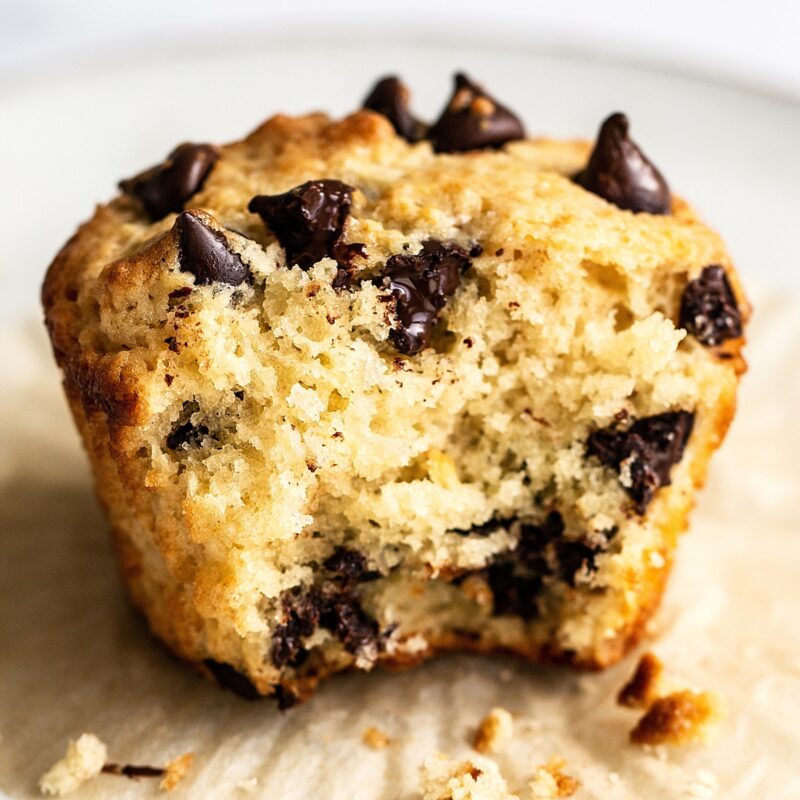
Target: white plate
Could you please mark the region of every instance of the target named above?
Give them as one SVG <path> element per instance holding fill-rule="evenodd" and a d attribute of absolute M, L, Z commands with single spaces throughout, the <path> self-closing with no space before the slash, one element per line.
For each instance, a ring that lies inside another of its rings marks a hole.
<path fill-rule="evenodd" d="M 60 245 L 96 204 L 111 196 L 117 180 L 160 160 L 176 143 L 187 139 L 221 141 L 238 138 L 261 120 L 278 111 L 299 112 L 321 108 L 340 115 L 355 108 L 375 77 L 390 71 L 400 72 L 414 89 L 415 105 L 424 115 L 434 115 L 450 91 L 450 74 L 457 68 L 465 68 L 524 117 L 531 133 L 593 137 L 600 119 L 617 108 L 631 115 L 634 135 L 666 175 L 676 191 L 688 197 L 726 238 L 744 277 L 800 285 L 800 267 L 792 260 L 800 211 L 800 104 L 731 86 L 642 68 L 505 50 L 350 43 L 304 45 L 267 43 L 260 50 L 195 56 L 156 56 L 149 50 L 88 68 L 30 78 L 0 96 L 0 158 L 3 190 L 0 194 L 0 217 L 5 228 L 0 256 L 0 318 L 35 312 L 41 274 Z"/>

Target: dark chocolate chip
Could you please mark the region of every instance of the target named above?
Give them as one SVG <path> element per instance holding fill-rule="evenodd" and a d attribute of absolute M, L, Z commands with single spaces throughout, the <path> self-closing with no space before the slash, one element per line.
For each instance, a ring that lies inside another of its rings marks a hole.
<path fill-rule="evenodd" d="M 270 229 L 285 250 L 288 265 L 296 265 L 306 270 L 325 257 L 336 258 L 335 247 L 339 242 L 351 207 L 353 188 L 339 180 L 311 180 L 280 195 L 258 195 L 249 202 L 248 210 L 259 215 Z"/>
<path fill-rule="evenodd" d="M 367 570 L 367 560 L 363 554 L 355 550 L 339 546 L 324 562 L 324 567 L 348 584 L 357 583 Z"/>
<path fill-rule="evenodd" d="M 362 609 L 358 600 L 352 595 L 347 587 L 335 587 L 332 583 L 321 589 L 312 589 L 305 593 L 297 589 L 286 592 L 282 598 L 286 622 L 276 627 L 273 637 L 271 655 L 273 663 L 279 668 L 285 666 L 297 667 L 303 664 L 308 656 L 302 639 L 311 635 L 318 626 L 332 632 L 350 653 L 357 653 L 378 646 L 378 624 Z"/>
<path fill-rule="evenodd" d="M 162 777 L 165 773 L 165 768 L 142 765 L 136 765 L 128 764 L 122 765 L 111 762 L 103 765 L 101 771 L 105 774 L 120 775 L 135 780 L 143 777 L 148 778 Z"/>
<path fill-rule="evenodd" d="M 377 646 L 378 636 L 378 626 L 374 619 L 365 613 L 356 599 L 347 593 L 343 592 L 327 599 L 320 617 L 320 626 L 332 632 L 342 643 L 345 649 L 350 653 L 355 654 Z"/>
<path fill-rule="evenodd" d="M 185 143 L 179 146 L 170 154 L 165 162 L 146 171 L 132 178 L 121 181 L 119 185 L 123 191 L 139 199 L 150 217 L 155 222 L 170 213 L 181 211 L 186 203 L 202 186 L 218 157 L 216 149 L 210 145 Z"/>
<path fill-rule="evenodd" d="M 387 300 L 393 300 L 397 324 L 390 332 L 389 337 L 396 349 L 407 355 L 416 354 L 429 344 L 432 331 L 441 310 L 460 284 L 461 275 L 470 265 L 469 255 L 462 247 L 435 241 L 427 241 L 418 255 L 393 255 L 387 260 L 384 272 L 376 279 L 376 283 L 388 290 Z"/>
<path fill-rule="evenodd" d="M 595 558 L 603 550 L 582 540 L 565 540 L 557 543 L 556 550 L 559 567 L 559 576 L 571 586 L 575 586 L 576 575 L 583 569 L 593 573 L 596 568 Z"/>
<path fill-rule="evenodd" d="M 539 615 L 538 599 L 544 586 L 544 579 L 551 574 L 551 566 L 545 553 L 549 545 L 563 536 L 564 524 L 559 512 L 551 512 L 540 526 L 527 523 L 521 524 L 518 544 L 511 553 L 498 556 L 488 569 L 488 582 L 493 594 L 493 614 L 516 614 L 525 619 L 533 619 Z"/>
<path fill-rule="evenodd" d="M 742 334 L 742 322 L 740 310 L 724 269 L 718 265 L 711 265 L 703 268 L 700 276 L 687 284 L 682 295 L 679 318 L 679 324 L 705 346 L 715 346 L 726 340 L 739 338 Z"/>
<path fill-rule="evenodd" d="M 227 663 L 216 661 L 212 659 L 205 659 L 204 664 L 212 673 L 218 684 L 223 688 L 231 691 L 243 698 L 249 700 L 257 700 L 262 698 L 262 696 L 248 677 Z"/>
<path fill-rule="evenodd" d="M 410 90 L 395 76 L 387 76 L 377 82 L 363 102 L 362 107 L 376 112 L 386 117 L 391 123 L 399 135 L 411 143 L 416 142 L 424 138 L 426 131 L 426 125 L 415 117 L 410 110 Z"/>
<path fill-rule="evenodd" d="M 436 152 L 459 152 L 485 148 L 497 148 L 510 141 L 525 138 L 524 126 L 516 115 L 492 97 L 479 85 L 473 82 L 463 73 L 455 75 L 455 85 L 453 94 L 442 114 L 427 133 Z"/>
<path fill-rule="evenodd" d="M 289 666 L 298 667 L 306 660 L 307 653 L 301 639 L 312 635 L 318 624 L 323 603 L 319 594 L 313 590 L 305 594 L 297 589 L 285 593 L 282 598 L 286 622 L 276 627 L 273 634 L 271 656 L 273 663 L 278 667 Z"/>
<path fill-rule="evenodd" d="M 613 467 L 619 472 L 625 461 L 630 477 L 630 485 L 623 487 L 635 502 L 635 510 L 642 515 L 658 489 L 671 483 L 670 472 L 673 465 L 680 461 L 694 424 L 694 413 L 676 410 L 640 419 L 623 432 L 612 427 L 594 431 L 587 440 L 587 454 L 597 457 L 603 464 Z"/>
<path fill-rule="evenodd" d="M 203 424 L 197 424 L 190 418 L 199 411 L 199 404 L 195 401 L 185 401 L 180 416 L 175 423 L 171 431 L 166 438 L 166 447 L 172 450 L 186 450 L 202 445 L 204 439 L 210 435 L 209 428 Z"/>
<path fill-rule="evenodd" d="M 603 122 L 596 143 L 585 168 L 574 176 L 573 180 L 584 188 L 621 208 L 635 212 L 645 212 L 655 214 L 668 214 L 671 207 L 671 197 L 668 184 L 657 168 L 648 159 L 628 134 L 629 126 L 628 118 L 623 113 L 614 113 Z"/>
<path fill-rule="evenodd" d="M 179 264 L 181 271 L 193 274 L 197 284 L 225 283 L 234 286 L 241 284 L 248 276 L 248 269 L 239 256 L 230 249 L 226 237 L 220 232 L 212 229 L 199 217 L 188 210 L 178 216 L 174 226 L 177 233 L 178 241 Z"/>

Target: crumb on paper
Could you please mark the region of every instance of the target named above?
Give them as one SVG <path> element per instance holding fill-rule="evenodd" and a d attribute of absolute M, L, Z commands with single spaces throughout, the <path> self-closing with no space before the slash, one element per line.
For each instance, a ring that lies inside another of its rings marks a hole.
<path fill-rule="evenodd" d="M 629 680 L 622 688 L 617 697 L 618 704 L 626 707 L 647 709 L 658 697 L 662 695 L 661 684 L 664 678 L 664 668 L 660 659 L 651 652 L 646 652 L 641 656 L 634 673 Z"/>
<path fill-rule="evenodd" d="M 618 694 L 617 701 L 622 706 L 645 710 L 629 735 L 632 743 L 648 746 L 677 745 L 706 740 L 721 715 L 721 704 L 714 693 L 696 690 L 666 672 L 662 663 L 652 652 L 646 652 L 640 659 L 634 673 Z"/>
<path fill-rule="evenodd" d="M 715 796 L 718 788 L 718 782 L 715 774 L 703 769 L 697 771 L 696 777 L 687 784 L 683 796 L 688 800 L 709 800 Z"/>
<path fill-rule="evenodd" d="M 477 755 L 460 761 L 451 759 L 444 755 L 438 754 L 427 758 L 422 766 L 420 784 L 422 800 L 519 800 L 518 796 L 511 793 L 496 764 L 488 759 Z"/>
<path fill-rule="evenodd" d="M 678 745 L 707 740 L 714 724 L 720 718 L 720 708 L 718 700 L 713 693 L 703 691 L 683 690 L 656 699 L 640 719 L 630 733 L 630 741 L 636 744 L 662 745 Z"/>
<path fill-rule="evenodd" d="M 40 779 L 39 788 L 43 795 L 64 796 L 74 791 L 86 782 L 100 774 L 107 757 L 107 746 L 94 734 L 84 733 L 76 740 L 70 740 L 66 754 L 49 769 Z"/>
<path fill-rule="evenodd" d="M 258 778 L 254 776 L 248 778 L 239 780 L 235 785 L 235 787 L 238 791 L 246 793 L 251 793 L 255 792 L 258 786 Z"/>
<path fill-rule="evenodd" d="M 363 731 L 362 738 L 363 743 L 373 749 L 378 750 L 388 747 L 392 741 L 391 737 L 384 731 L 374 726 L 369 726 Z"/>
<path fill-rule="evenodd" d="M 566 773 L 566 762 L 561 756 L 555 756 L 537 769 L 529 785 L 530 795 L 531 800 L 554 800 L 571 797 L 580 788 L 580 781 Z"/>
<path fill-rule="evenodd" d="M 505 709 L 501 707 L 495 707 L 484 717 L 477 729 L 473 742 L 473 748 L 480 753 L 497 753 L 501 751 L 513 735 L 514 725 L 512 715 Z"/>
<path fill-rule="evenodd" d="M 168 762 L 164 770 L 164 776 L 158 787 L 163 790 L 171 791 L 179 784 L 193 764 L 194 758 L 194 754 L 189 751 Z"/>

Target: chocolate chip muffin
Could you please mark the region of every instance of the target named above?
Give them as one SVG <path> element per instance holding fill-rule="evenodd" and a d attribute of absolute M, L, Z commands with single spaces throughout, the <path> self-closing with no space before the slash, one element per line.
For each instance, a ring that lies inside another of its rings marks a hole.
<path fill-rule="evenodd" d="M 283 707 L 309 695 L 322 677 L 345 669 L 412 664 L 442 651 L 513 652 L 530 659 L 597 668 L 613 663 L 635 642 L 660 597 L 676 545 L 710 458 L 733 417 L 747 304 L 724 244 L 671 189 L 631 136 L 626 116 L 614 113 L 603 123 L 595 142 L 528 139 L 519 117 L 461 74 L 440 119 L 428 126 L 411 112 L 407 88 L 396 77 L 379 81 L 359 111 L 339 122 L 322 115 L 272 118 L 242 141 L 228 145 L 182 144 L 159 165 L 121 183 L 122 194 L 97 210 L 55 258 L 42 289 L 47 323 L 74 417 L 85 442 L 130 593 L 158 638 L 220 683 L 248 697 L 275 695 Z"/>

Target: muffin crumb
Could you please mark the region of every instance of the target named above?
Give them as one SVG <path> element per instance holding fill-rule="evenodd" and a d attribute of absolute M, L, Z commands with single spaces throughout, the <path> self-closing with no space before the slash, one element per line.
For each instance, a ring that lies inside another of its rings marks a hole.
<path fill-rule="evenodd" d="M 66 754 L 53 765 L 42 777 L 39 782 L 41 794 L 55 796 L 65 796 L 76 790 L 83 784 L 100 774 L 107 757 L 107 746 L 94 734 L 84 733 L 76 740 L 70 740 Z"/>
<path fill-rule="evenodd" d="M 392 742 L 391 737 L 384 731 L 374 726 L 369 726 L 363 731 L 362 738 L 362 742 L 369 747 L 375 750 L 379 750 L 387 748 Z"/>
<path fill-rule="evenodd" d="M 506 709 L 499 707 L 494 707 L 482 720 L 476 732 L 473 742 L 473 748 L 480 753 L 498 753 L 504 748 L 513 734 L 513 717 Z"/>
<path fill-rule="evenodd" d="M 630 741 L 637 744 L 661 745 L 659 744 L 678 745 L 707 740 L 714 724 L 720 716 L 719 702 L 713 693 L 704 691 L 682 690 L 656 699 L 639 720 L 630 733 Z"/>
<path fill-rule="evenodd" d="M 171 791 L 179 784 L 193 764 L 194 758 L 194 753 L 188 752 L 179 756 L 167 763 L 164 776 L 159 786 L 162 790 Z"/>
<path fill-rule="evenodd" d="M 518 796 L 511 793 L 496 764 L 488 759 L 478 756 L 471 757 L 462 761 L 453 760 L 442 754 L 437 754 L 426 759 L 421 769 L 421 800 L 519 800 Z"/>
<path fill-rule="evenodd" d="M 560 756 L 555 756 L 537 769 L 532 780 L 529 784 L 530 796 L 531 800 L 553 800 L 570 797 L 580 788 L 580 782 L 565 772 L 567 764 L 564 758 Z"/>

